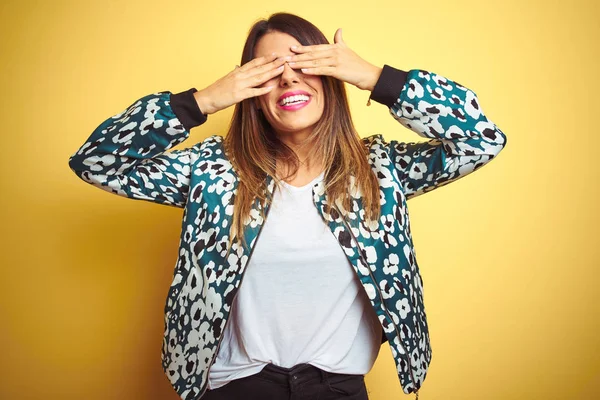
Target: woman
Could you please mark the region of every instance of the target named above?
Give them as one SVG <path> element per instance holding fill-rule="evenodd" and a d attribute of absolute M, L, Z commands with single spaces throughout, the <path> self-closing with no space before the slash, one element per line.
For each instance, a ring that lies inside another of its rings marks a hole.
<path fill-rule="evenodd" d="M 191 89 L 181 93 L 161 92 L 145 96 L 122 112 L 102 123 L 70 159 L 69 166 L 84 181 L 118 195 L 184 208 L 179 256 L 165 307 L 165 333 L 162 356 L 165 373 L 182 399 L 368 399 L 363 378 L 376 360 L 380 344 L 389 342 L 404 393 L 417 393 L 425 378 L 431 357 L 421 278 L 412 244 L 406 200 L 459 179 L 489 162 L 505 147 L 506 136 L 484 115 L 474 92 L 451 80 L 423 70 L 402 71 L 389 66 L 375 67 L 348 48 L 339 29 L 332 45 L 314 25 L 295 15 L 280 13 L 256 23 L 249 32 L 240 65 L 204 90 Z M 429 140 L 424 142 L 385 141 L 380 134 L 361 139 L 352 124 L 343 81 L 370 92 L 370 98 L 386 106 L 401 124 Z M 235 110 L 226 138 L 215 135 L 184 150 L 165 151 L 187 139 L 191 128 L 202 124 L 207 116 L 235 104 Z"/>

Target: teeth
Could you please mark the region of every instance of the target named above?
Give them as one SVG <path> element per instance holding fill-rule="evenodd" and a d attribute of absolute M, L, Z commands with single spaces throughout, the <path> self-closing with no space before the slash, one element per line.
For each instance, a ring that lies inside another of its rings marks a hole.
<path fill-rule="evenodd" d="M 280 103 L 282 105 L 286 105 L 292 103 L 301 102 L 305 102 L 309 100 L 309 96 L 303 95 L 297 95 L 293 96 L 290 96 L 283 99 Z"/>

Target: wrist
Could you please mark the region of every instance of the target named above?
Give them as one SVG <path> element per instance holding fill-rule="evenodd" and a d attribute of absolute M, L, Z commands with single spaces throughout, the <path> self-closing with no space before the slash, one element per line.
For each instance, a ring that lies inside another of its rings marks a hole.
<path fill-rule="evenodd" d="M 189 130 L 206 122 L 207 118 L 199 108 L 194 95 L 197 91 L 196 87 L 179 93 L 172 93 L 170 97 L 170 105 L 175 115 L 186 129 Z"/>
<path fill-rule="evenodd" d="M 194 98 L 200 110 L 204 115 L 208 115 L 214 113 L 210 105 L 210 102 L 207 96 L 205 95 L 203 90 L 194 93 Z"/>
<path fill-rule="evenodd" d="M 375 86 L 379 79 L 381 75 L 383 68 L 372 66 L 371 70 L 369 74 L 369 78 L 365 86 L 365 90 L 367 90 L 371 92 L 374 90 Z"/>
<path fill-rule="evenodd" d="M 385 64 L 382 69 L 381 74 L 370 96 L 371 99 L 389 107 L 392 107 L 399 99 L 408 77 L 409 72 L 397 69 Z"/>

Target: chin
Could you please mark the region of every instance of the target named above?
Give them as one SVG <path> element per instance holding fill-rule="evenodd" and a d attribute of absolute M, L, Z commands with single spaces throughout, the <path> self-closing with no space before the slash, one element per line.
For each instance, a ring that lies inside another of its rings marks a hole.
<path fill-rule="evenodd" d="M 286 118 L 277 120 L 274 126 L 280 130 L 285 131 L 299 131 L 307 129 L 316 126 L 320 118 L 320 115 L 317 119 L 313 116 L 306 118 L 306 116 L 286 116 Z"/>
<path fill-rule="evenodd" d="M 311 124 L 306 124 L 292 125 L 284 126 L 276 130 L 282 133 L 287 134 L 299 133 L 312 128 L 316 125 L 316 122 Z"/>

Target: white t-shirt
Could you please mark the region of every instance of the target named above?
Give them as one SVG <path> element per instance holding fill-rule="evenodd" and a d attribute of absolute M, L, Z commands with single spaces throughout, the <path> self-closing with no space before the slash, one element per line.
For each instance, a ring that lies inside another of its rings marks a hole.
<path fill-rule="evenodd" d="M 378 355 L 381 343 L 381 325 L 353 268 L 334 236 L 320 216 L 313 202 L 312 186 L 324 178 L 322 174 L 301 188 L 283 182 L 282 190 L 276 189 L 270 211 L 262 229 L 233 305 L 218 354 L 209 374 L 209 389 L 216 389 L 233 380 L 258 373 L 269 363 L 288 368 L 300 363 L 308 363 L 332 373 L 364 374 L 370 371 Z"/>

